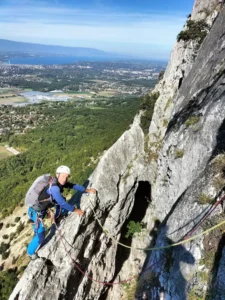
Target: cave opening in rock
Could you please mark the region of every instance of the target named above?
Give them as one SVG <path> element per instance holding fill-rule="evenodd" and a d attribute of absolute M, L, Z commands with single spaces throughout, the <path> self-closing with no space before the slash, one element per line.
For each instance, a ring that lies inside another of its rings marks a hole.
<path fill-rule="evenodd" d="M 127 221 L 133 220 L 136 222 L 141 222 L 143 219 L 146 213 L 151 197 L 151 187 L 149 182 L 145 181 L 141 181 L 138 183 L 138 187 L 136 191 L 135 196 L 134 205 L 130 215 Z"/>
<path fill-rule="evenodd" d="M 121 229 L 121 236 L 119 242 L 125 244 L 131 247 L 132 237 L 126 238 L 125 235 L 126 235 L 128 230 L 127 227 L 130 221 L 138 222 L 142 222 L 151 199 L 151 186 L 149 182 L 145 181 L 139 181 L 138 183 L 138 187 L 134 196 L 134 204 L 131 212 L 128 218 L 124 223 Z M 126 260 L 129 258 L 130 253 L 130 249 L 118 245 L 115 264 L 115 273 L 114 277 L 112 281 L 113 282 L 117 276 Z M 107 298 L 108 292 L 108 288 L 107 291 L 98 299 L 102 300 L 106 300 Z"/>
<path fill-rule="evenodd" d="M 224 120 L 221 125 L 217 133 L 216 140 L 216 144 L 213 152 L 212 155 L 211 159 L 215 157 L 217 155 L 221 153 L 224 153 L 225 151 L 225 120 Z"/>

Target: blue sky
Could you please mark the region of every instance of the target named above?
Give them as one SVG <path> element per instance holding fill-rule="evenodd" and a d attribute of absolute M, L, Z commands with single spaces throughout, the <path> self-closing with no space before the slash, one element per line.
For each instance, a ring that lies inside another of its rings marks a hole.
<path fill-rule="evenodd" d="M 39 0 L 0 0 L 0 38 L 19 41 L 58 45 L 84 47 L 90 47 L 112 52 L 132 55 L 137 57 L 161 59 L 167 59 L 176 40 L 176 36 L 182 28 L 186 20 L 188 14 L 191 13 L 194 0 L 103 0 Z"/>

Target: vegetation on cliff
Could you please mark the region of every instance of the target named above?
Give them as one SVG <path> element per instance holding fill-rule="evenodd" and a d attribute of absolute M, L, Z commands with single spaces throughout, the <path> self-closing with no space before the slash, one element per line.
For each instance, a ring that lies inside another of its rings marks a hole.
<path fill-rule="evenodd" d="M 198 46 L 200 46 L 207 34 L 209 29 L 209 25 L 205 22 L 205 20 L 194 21 L 192 20 L 188 20 L 187 23 L 187 27 L 186 29 L 181 31 L 177 36 L 177 40 L 178 42 L 182 40 L 185 41 L 195 40 L 198 42 Z"/>
<path fill-rule="evenodd" d="M 145 134 L 146 133 L 147 133 L 149 129 L 150 124 L 154 110 L 155 103 L 159 96 L 159 92 L 154 93 L 148 94 L 141 98 L 140 109 L 144 110 L 144 112 L 141 118 L 141 126 Z"/>

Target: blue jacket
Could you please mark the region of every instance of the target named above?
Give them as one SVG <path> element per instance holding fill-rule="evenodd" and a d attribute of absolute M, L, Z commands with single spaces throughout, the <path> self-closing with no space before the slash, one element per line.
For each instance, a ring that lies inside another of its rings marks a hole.
<path fill-rule="evenodd" d="M 47 191 L 46 191 L 49 196 L 51 195 L 53 199 L 54 200 L 64 209 L 68 210 L 69 211 L 74 211 L 74 207 L 68 203 L 67 203 L 65 199 L 62 195 L 61 193 L 63 189 L 63 187 L 66 187 L 66 185 L 68 185 L 74 190 L 81 191 L 79 192 L 84 192 L 85 190 L 86 189 L 82 186 L 77 184 L 74 184 L 68 183 L 64 186 L 63 185 L 61 190 L 58 185 L 54 185 L 48 188 Z"/>

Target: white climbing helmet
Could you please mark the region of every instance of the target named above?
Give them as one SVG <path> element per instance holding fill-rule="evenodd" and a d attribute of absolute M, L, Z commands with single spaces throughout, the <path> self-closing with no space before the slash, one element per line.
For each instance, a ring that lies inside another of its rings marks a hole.
<path fill-rule="evenodd" d="M 61 173 L 65 173 L 70 175 L 71 172 L 69 167 L 62 165 L 63 166 L 59 166 L 56 171 L 56 173 L 60 174 Z"/>

